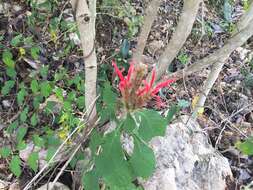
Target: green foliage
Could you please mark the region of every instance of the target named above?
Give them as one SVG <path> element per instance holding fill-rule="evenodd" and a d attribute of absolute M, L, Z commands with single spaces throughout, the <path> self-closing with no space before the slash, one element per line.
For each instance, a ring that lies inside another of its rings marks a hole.
<path fill-rule="evenodd" d="M 5 95 L 3 96 L 7 95 L 14 86 L 15 85 L 15 81 L 11 80 L 9 80 L 5 82 L 4 85 L 1 90 L 2 95 Z"/>
<path fill-rule="evenodd" d="M 139 176 L 145 178 L 147 178 L 152 175 L 153 172 L 155 168 L 155 156 L 152 150 L 148 145 L 138 138 L 139 137 L 134 136 L 134 147 L 133 154 L 130 159 L 129 161 L 132 167 L 135 174 L 135 176 Z"/>
<path fill-rule="evenodd" d="M 2 59 L 6 66 L 10 68 L 14 68 L 15 66 L 15 61 L 13 60 L 13 56 L 10 50 L 5 50 L 2 55 Z"/>
<path fill-rule="evenodd" d="M 189 57 L 186 53 L 181 53 L 177 56 L 179 57 L 177 57 L 181 64 L 186 65 L 189 61 L 190 58 Z"/>
<path fill-rule="evenodd" d="M 22 42 L 22 38 L 23 38 L 22 34 L 20 34 L 16 36 L 11 40 L 10 44 L 15 47 L 16 47 Z"/>
<path fill-rule="evenodd" d="M 9 164 L 10 169 L 14 175 L 18 177 L 20 176 L 22 171 L 21 170 L 21 161 L 19 157 L 17 156 L 13 156 L 11 160 L 10 165 Z"/>
<path fill-rule="evenodd" d="M 39 157 L 38 152 L 32 152 L 29 156 L 28 158 L 28 162 L 27 162 L 29 166 L 30 168 L 31 166 L 31 169 L 35 172 L 37 172 L 38 166 L 38 161 Z"/>
<path fill-rule="evenodd" d="M 232 21 L 232 6 L 229 1 L 230 0 L 225 0 L 224 2 L 223 9 L 224 17 L 227 22 L 231 23 Z"/>
<path fill-rule="evenodd" d="M 146 142 L 150 141 L 153 137 L 158 136 L 162 136 L 166 133 L 165 132 L 167 125 L 167 121 L 157 112 L 152 110 L 148 110 L 144 109 L 135 113 L 135 117 L 137 121 L 139 124 L 139 128 L 138 133 L 142 139 L 146 141 Z"/>
<path fill-rule="evenodd" d="M 238 142 L 236 143 L 236 147 L 241 151 L 243 152 L 241 153 L 251 156 L 253 155 L 253 137 L 250 137 L 243 142 Z"/>
<path fill-rule="evenodd" d="M 87 190 L 100 190 L 99 185 L 99 178 L 96 172 L 97 171 L 92 170 L 94 171 L 90 171 L 85 174 L 82 179 L 83 185 L 84 183 L 84 188 Z"/>
<path fill-rule="evenodd" d="M 5 158 L 7 158 L 11 153 L 11 149 L 8 147 L 4 147 L 0 148 L 0 157 Z"/>

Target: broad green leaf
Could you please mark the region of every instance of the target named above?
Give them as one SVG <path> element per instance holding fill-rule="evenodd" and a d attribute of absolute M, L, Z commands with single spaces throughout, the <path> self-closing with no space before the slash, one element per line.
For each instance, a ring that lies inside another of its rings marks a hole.
<path fill-rule="evenodd" d="M 13 60 L 13 56 L 11 52 L 9 50 L 5 50 L 2 55 L 2 59 L 6 66 L 10 68 L 14 68 L 15 66 L 15 61 Z"/>
<path fill-rule="evenodd" d="M 8 67 L 7 69 L 6 67 L 6 73 L 9 77 L 14 78 L 15 78 L 17 74 L 14 68 L 12 68 Z"/>
<path fill-rule="evenodd" d="M 21 161 L 19 157 L 17 156 L 13 156 L 11 161 L 9 167 L 12 173 L 17 177 L 18 177 L 20 176 L 22 171 L 21 170 Z"/>
<path fill-rule="evenodd" d="M 37 81 L 37 79 L 36 81 L 35 79 L 31 81 L 31 86 L 30 87 L 32 91 L 34 94 L 38 92 L 39 90 L 39 85 Z"/>
<path fill-rule="evenodd" d="M 150 110 L 144 109 L 135 113 L 135 117 L 138 122 L 139 122 L 139 128 L 138 132 L 141 138 L 145 140 L 146 142 L 150 141 L 153 137 L 158 136 L 164 136 L 168 122 L 157 112 L 153 110 Z"/>
<path fill-rule="evenodd" d="M 134 137 L 134 148 L 133 153 L 129 161 L 131 165 L 136 176 L 136 177 L 141 176 L 139 177 L 147 178 L 151 176 L 155 169 L 155 156 L 152 149 L 147 145 L 141 141 L 135 136 Z"/>
<path fill-rule="evenodd" d="M 245 142 L 240 142 L 236 143 L 236 146 L 243 154 L 251 156 L 253 155 L 253 137 L 249 137 L 249 138 L 244 141 Z"/>
<path fill-rule="evenodd" d="M 29 110 L 27 106 L 21 113 L 20 116 L 20 120 L 21 122 L 25 122 L 27 119 L 27 115 Z"/>
<path fill-rule="evenodd" d="M 31 50 L 31 52 L 30 52 L 33 59 L 36 60 L 39 58 L 40 48 L 38 47 L 32 47 Z"/>
<path fill-rule="evenodd" d="M 135 128 L 136 130 L 137 125 L 136 127 L 136 123 L 134 119 L 131 115 L 131 114 L 128 113 L 126 118 L 123 122 L 123 130 L 127 131 L 126 132 L 131 134 L 132 133 Z"/>
<path fill-rule="evenodd" d="M 111 185 L 124 186 L 130 184 L 133 179 L 133 174 L 131 170 L 130 169 L 129 163 L 124 159 L 124 156 L 120 140 L 120 135 L 117 131 L 113 131 L 113 132 L 109 134 L 105 137 L 104 138 L 105 143 L 102 146 L 102 153 L 99 154 L 95 159 L 96 170 L 101 177 L 102 175 L 104 179 L 106 183 L 107 184 Z"/>
<path fill-rule="evenodd" d="M 34 109 L 38 109 L 40 105 L 40 104 L 43 100 L 43 97 L 40 95 L 38 95 L 34 97 L 33 100 L 33 105 Z"/>
<path fill-rule="evenodd" d="M 85 96 L 82 96 L 78 97 L 76 101 L 77 105 L 77 106 L 80 110 L 85 108 Z"/>
<path fill-rule="evenodd" d="M 18 105 L 22 105 L 24 102 L 25 96 L 26 98 L 27 93 L 24 87 L 22 88 L 21 89 L 18 93 L 17 95 L 17 99 Z"/>
<path fill-rule="evenodd" d="M 38 117 L 36 113 L 35 112 L 32 116 L 30 121 L 32 126 L 36 126 L 38 122 Z"/>
<path fill-rule="evenodd" d="M 41 84 L 41 94 L 45 97 L 47 98 L 51 93 L 52 91 L 52 89 L 49 82 L 47 81 L 43 82 Z"/>
<path fill-rule="evenodd" d="M 11 80 L 9 80 L 5 82 L 4 85 L 1 90 L 2 95 L 5 95 L 3 96 L 7 95 L 14 86 L 15 85 L 15 81 Z"/>
<path fill-rule="evenodd" d="M 70 91 L 72 92 L 68 93 L 67 98 L 67 100 L 71 102 L 75 100 L 76 96 L 76 92 L 74 91 Z"/>
<path fill-rule="evenodd" d="M 178 107 L 180 106 L 174 105 L 172 106 L 171 106 L 168 113 L 166 118 L 169 125 L 169 122 L 170 124 L 172 120 L 174 115 L 178 112 L 180 108 Z"/>
<path fill-rule="evenodd" d="M 25 136 L 27 132 L 27 128 L 25 127 L 19 127 L 17 133 L 16 139 L 18 143 L 22 141 Z"/>
<path fill-rule="evenodd" d="M 40 135 L 33 135 L 33 139 L 32 137 L 33 143 L 36 145 L 34 146 L 43 147 L 45 143 L 45 140 L 42 138 L 38 136 Z"/>
<path fill-rule="evenodd" d="M 82 178 L 82 182 L 85 189 L 86 190 L 100 190 L 99 185 L 99 178 L 97 174 L 94 170 L 87 172 Z"/>
<path fill-rule="evenodd" d="M 72 106 L 71 102 L 67 101 L 64 101 L 63 104 L 63 108 L 67 111 L 71 111 L 72 110 Z"/>
<path fill-rule="evenodd" d="M 104 106 L 104 107 L 100 113 L 99 112 L 101 119 L 101 123 L 102 123 L 108 119 L 114 119 L 115 117 L 116 100 L 117 98 L 116 94 L 112 91 L 111 85 L 110 85 L 109 82 L 105 83 L 102 93 L 102 98 Z"/>
<path fill-rule="evenodd" d="M 29 166 L 34 172 L 37 172 L 38 168 L 38 161 L 39 157 L 38 152 L 33 152 L 29 155 L 28 160 L 27 162 Z"/>
<path fill-rule="evenodd" d="M 10 148 L 5 146 L 5 147 L 0 148 L 0 157 L 5 158 L 7 158 L 11 153 L 11 149 Z"/>
<path fill-rule="evenodd" d="M 22 34 L 20 34 L 18 35 L 13 38 L 12 39 L 10 43 L 12 46 L 17 47 L 21 42 L 22 38 Z"/>

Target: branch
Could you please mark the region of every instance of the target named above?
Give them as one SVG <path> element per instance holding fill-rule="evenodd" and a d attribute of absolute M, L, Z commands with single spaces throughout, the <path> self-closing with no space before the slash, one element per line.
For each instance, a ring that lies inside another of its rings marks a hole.
<path fill-rule="evenodd" d="M 177 27 L 174 34 L 173 34 L 172 38 L 161 56 L 158 61 L 157 76 L 157 80 L 159 80 L 163 74 L 167 71 L 167 69 L 180 50 L 184 44 L 187 38 L 190 34 L 197 14 L 198 13 L 199 5 L 202 0 L 185 0 L 183 10 Z"/>
<path fill-rule="evenodd" d="M 82 44 L 83 52 L 85 67 L 85 102 L 86 108 L 90 105 L 91 105 L 94 99 L 96 99 L 96 92 L 97 70 L 97 61 L 95 49 L 95 31 L 96 9 L 96 0 L 90 0 L 89 3 L 89 8 L 86 0 L 71 0 L 72 7 L 73 7 L 75 11 L 78 28 L 80 32 L 81 44 Z M 91 115 L 91 119 L 94 119 L 96 115 L 96 110 L 95 107 L 92 111 Z"/>
<path fill-rule="evenodd" d="M 139 63 L 141 60 L 148 36 L 150 32 L 152 25 L 156 17 L 161 0 L 152 0 L 146 10 L 146 14 L 144 18 L 144 21 L 143 26 L 142 26 L 140 35 L 138 39 L 136 50 L 133 55 L 133 61 L 134 59 L 136 63 Z"/>
<path fill-rule="evenodd" d="M 230 53 L 231 52 L 227 52 L 227 54 L 224 54 L 224 57 L 216 62 L 217 63 L 214 63 L 203 87 L 203 89 L 200 94 L 200 96 L 193 113 L 193 117 L 196 118 L 197 116 L 197 114 L 200 108 L 203 108 L 204 105 L 208 95 L 219 75 L 222 70 L 223 65 L 224 65 L 227 58 L 229 57 Z M 247 26 L 249 26 L 253 24 L 253 2 L 248 12 L 242 17 L 238 23 L 238 31 L 243 31 L 243 29 L 247 29 Z M 251 35 L 247 35 L 250 37 L 252 34 L 253 36 L 253 32 L 251 32 Z M 243 43 L 247 41 L 246 37 L 245 40 Z M 252 27 L 251 31 L 253 29 Z"/>

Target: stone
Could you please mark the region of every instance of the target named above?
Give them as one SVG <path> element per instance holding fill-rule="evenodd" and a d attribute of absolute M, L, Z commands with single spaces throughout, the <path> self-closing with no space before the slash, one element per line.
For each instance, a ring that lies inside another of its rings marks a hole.
<path fill-rule="evenodd" d="M 206 135 L 201 129 L 197 122 L 190 120 L 187 122 L 188 118 L 185 116 L 167 128 L 165 137 L 156 137 L 151 140 L 150 145 L 154 152 L 157 160 L 155 173 L 147 180 L 141 182 L 145 190 L 208 190 L 212 189 L 217 190 L 224 190 L 226 187 L 226 179 L 233 179 L 228 160 L 216 151 L 208 141 L 208 137 Z"/>
<path fill-rule="evenodd" d="M 11 104 L 9 100 L 4 100 L 3 99 L 2 104 L 4 108 L 8 108 L 11 107 Z"/>
<path fill-rule="evenodd" d="M 38 190 L 70 190 L 70 188 L 63 184 L 59 182 L 56 182 L 54 186 L 55 187 L 52 187 L 53 183 L 51 181 L 48 185 L 47 187 L 47 184 L 44 185 L 37 189 Z"/>

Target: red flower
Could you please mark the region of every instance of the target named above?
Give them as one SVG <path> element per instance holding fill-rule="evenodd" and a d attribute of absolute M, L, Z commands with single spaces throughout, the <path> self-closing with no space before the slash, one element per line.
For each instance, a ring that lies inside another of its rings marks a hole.
<path fill-rule="evenodd" d="M 138 72 L 142 72 L 141 71 L 140 69 L 135 69 L 133 63 L 131 63 L 126 77 L 124 77 L 122 73 L 119 69 L 114 61 L 113 60 L 112 64 L 120 80 L 119 84 L 119 88 L 124 99 L 124 101 L 130 101 L 124 103 L 129 106 L 126 107 L 132 107 L 130 106 L 136 107 L 135 103 L 136 105 L 137 103 L 137 107 L 146 103 L 151 99 L 155 97 L 157 104 L 158 107 L 163 107 L 164 105 L 161 99 L 157 94 L 161 88 L 168 87 L 170 87 L 170 84 L 176 81 L 176 79 L 170 79 L 160 83 L 153 87 L 153 86 L 155 82 L 156 74 L 155 69 L 152 70 L 152 72 L 151 79 L 149 83 L 142 77 L 140 83 L 137 82 L 136 77 L 138 76 Z M 133 75 L 134 71 L 136 73 Z"/>

